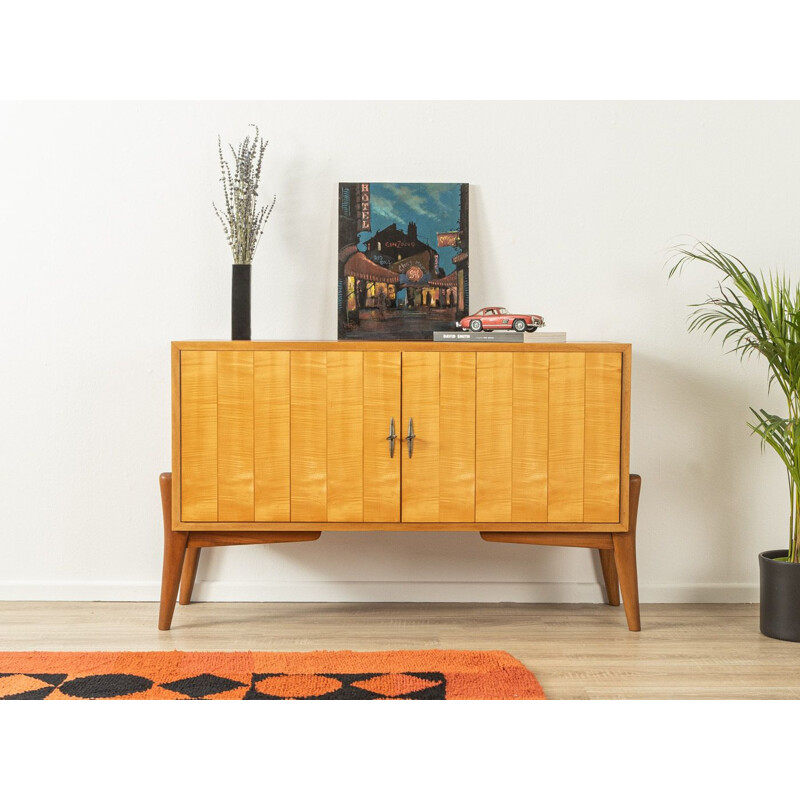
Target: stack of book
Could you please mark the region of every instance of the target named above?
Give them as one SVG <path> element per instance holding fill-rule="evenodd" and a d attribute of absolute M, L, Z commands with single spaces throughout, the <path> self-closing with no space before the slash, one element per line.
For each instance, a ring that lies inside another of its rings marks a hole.
<path fill-rule="evenodd" d="M 483 331 L 479 332 L 465 331 L 434 331 L 433 336 L 433 342 L 485 342 L 508 343 L 535 343 L 566 342 L 566 332 L 552 332 L 537 331 L 532 333 L 511 331 Z"/>

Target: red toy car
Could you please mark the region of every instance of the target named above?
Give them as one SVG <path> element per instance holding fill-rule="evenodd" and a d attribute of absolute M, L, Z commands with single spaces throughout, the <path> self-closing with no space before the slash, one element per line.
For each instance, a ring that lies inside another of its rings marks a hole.
<path fill-rule="evenodd" d="M 532 332 L 545 325 L 544 319 L 540 316 L 529 314 L 514 314 L 501 307 L 485 307 L 455 323 L 457 328 L 466 329 L 476 332 L 484 330 L 514 330 L 518 332 Z"/>

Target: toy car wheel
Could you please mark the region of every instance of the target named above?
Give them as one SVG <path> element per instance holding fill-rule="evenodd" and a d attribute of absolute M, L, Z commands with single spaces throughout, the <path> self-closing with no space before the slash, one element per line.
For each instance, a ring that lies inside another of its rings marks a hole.
<path fill-rule="evenodd" d="M 515 331 L 520 332 L 524 332 L 526 328 L 526 323 L 521 319 L 516 319 L 513 323 L 513 327 Z"/>
<path fill-rule="evenodd" d="M 535 332 L 537 329 L 538 331 L 538 326 L 531 326 L 527 328 L 528 333 L 529 332 Z"/>
<path fill-rule="evenodd" d="M 471 320 L 469 326 L 472 331 L 478 332 L 482 330 L 482 324 L 480 320 Z"/>

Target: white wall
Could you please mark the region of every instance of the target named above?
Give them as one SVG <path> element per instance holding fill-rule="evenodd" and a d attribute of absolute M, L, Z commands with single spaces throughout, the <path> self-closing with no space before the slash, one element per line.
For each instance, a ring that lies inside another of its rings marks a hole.
<path fill-rule="evenodd" d="M 723 354 L 719 342 L 686 333 L 687 304 L 701 300 L 714 288 L 714 274 L 701 268 L 667 283 L 665 249 L 688 235 L 708 240 L 756 267 L 782 267 L 798 276 L 800 189 L 800 103 L 480 102 L 65 103 L 0 106 L 2 389 L 0 599 L 157 600 L 162 540 L 157 475 L 170 466 L 170 340 L 229 338 L 230 255 L 210 203 L 219 196 L 215 136 L 236 142 L 255 121 L 270 140 L 263 188 L 279 198 L 254 262 L 253 338 L 330 339 L 336 338 L 336 194 L 338 181 L 469 181 L 471 185 L 471 307 L 497 302 L 544 314 L 550 330 L 566 330 L 570 340 L 615 340 L 634 344 L 631 469 L 644 476 L 639 525 L 639 569 L 642 601 L 757 601 L 757 552 L 787 545 L 785 482 L 777 457 L 765 454 L 747 429 L 748 407 L 768 404 L 764 366 Z M 316 543 L 217 549 L 203 553 L 197 599 L 231 600 L 359 600 L 600 601 L 599 569 L 592 551 L 487 544 L 474 533 L 327 533 Z"/>

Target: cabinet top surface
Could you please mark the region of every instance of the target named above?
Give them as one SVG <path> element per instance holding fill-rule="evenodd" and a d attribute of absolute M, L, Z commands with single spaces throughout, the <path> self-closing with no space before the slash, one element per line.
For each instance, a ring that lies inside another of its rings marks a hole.
<path fill-rule="evenodd" d="M 531 350 L 573 352 L 578 351 L 624 352 L 631 351 L 631 343 L 607 342 L 507 342 L 443 342 L 421 341 L 375 341 L 297 340 L 285 341 L 205 340 L 203 341 L 172 341 L 172 348 L 180 350 L 341 350 L 364 351 L 477 351 L 489 352 L 504 351 L 524 351 Z"/>

